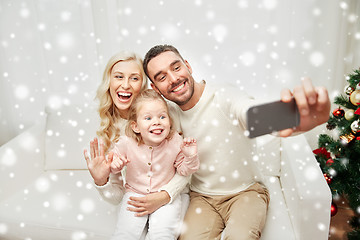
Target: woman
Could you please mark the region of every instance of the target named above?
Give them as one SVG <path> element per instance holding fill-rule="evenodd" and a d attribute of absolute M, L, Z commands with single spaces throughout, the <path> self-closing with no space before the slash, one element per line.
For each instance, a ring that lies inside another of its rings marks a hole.
<path fill-rule="evenodd" d="M 99 145 L 97 138 L 90 142 L 90 153 L 91 157 L 89 158 L 85 149 L 84 154 L 88 168 L 98 190 L 103 199 L 113 204 L 119 204 L 124 194 L 124 189 L 121 174 L 110 174 L 110 169 L 111 159 L 106 160 L 105 155 L 113 143 L 115 143 L 124 132 L 129 108 L 139 93 L 147 88 L 147 78 L 143 70 L 141 58 L 136 54 L 128 52 L 121 52 L 110 58 L 105 68 L 102 81 L 98 88 L 96 97 L 99 101 L 99 113 L 101 120 L 100 128 L 97 133 L 101 140 Z M 144 197 L 131 197 L 129 204 L 134 207 L 128 210 L 135 212 L 137 216 L 144 216 L 153 212 L 162 206 L 172 201 L 183 187 L 183 176 L 176 174 L 171 181 L 158 192 L 149 194 Z"/>

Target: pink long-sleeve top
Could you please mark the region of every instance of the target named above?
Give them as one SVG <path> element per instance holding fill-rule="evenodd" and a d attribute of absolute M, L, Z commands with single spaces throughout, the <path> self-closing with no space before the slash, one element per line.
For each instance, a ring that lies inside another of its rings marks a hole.
<path fill-rule="evenodd" d="M 187 157 L 183 154 L 180 147 L 183 141 L 182 137 L 176 132 L 171 139 L 166 139 L 158 146 L 154 147 L 143 144 L 139 144 L 133 139 L 125 136 L 121 136 L 115 145 L 113 151 L 116 153 L 126 157 L 130 161 L 126 167 L 126 182 L 125 186 L 126 190 L 142 194 L 146 194 L 158 191 L 161 187 L 169 182 L 175 174 L 175 170 L 179 174 L 185 176 L 192 174 L 199 169 L 199 159 L 197 153 L 195 156 Z"/>

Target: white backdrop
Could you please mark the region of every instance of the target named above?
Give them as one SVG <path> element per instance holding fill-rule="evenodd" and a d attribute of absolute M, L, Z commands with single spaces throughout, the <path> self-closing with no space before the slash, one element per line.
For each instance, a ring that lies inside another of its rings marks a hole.
<path fill-rule="evenodd" d="M 360 67 L 360 2 L 356 0 L 241 0 L 227 1 L 205 0 L 178 1 L 146 0 L 142 1 L 118 0 L 101 1 L 97 0 L 0 0 L 0 145 L 22 132 L 35 123 L 44 113 L 45 105 L 56 108 L 64 104 L 95 104 L 93 99 L 105 64 L 111 55 L 120 50 L 134 50 L 143 56 L 149 48 L 156 44 L 169 43 L 176 46 L 193 67 L 195 79 L 222 82 L 233 82 L 256 97 L 274 98 L 279 96 L 280 88 L 295 86 L 303 76 L 310 76 L 316 85 L 325 85 L 333 97 L 336 92 L 342 92 L 346 83 L 345 76 Z"/>

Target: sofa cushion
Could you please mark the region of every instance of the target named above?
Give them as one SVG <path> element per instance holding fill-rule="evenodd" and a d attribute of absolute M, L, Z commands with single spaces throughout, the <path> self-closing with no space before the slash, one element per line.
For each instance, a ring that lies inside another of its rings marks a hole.
<path fill-rule="evenodd" d="M 117 206 L 108 203 L 102 200 L 100 196 L 93 186 L 93 180 L 87 170 L 80 170 L 76 171 L 48 171 L 44 173 L 26 187 L 20 190 L 0 203 L 0 222 L 3 228 L 8 229 L 8 233 L 5 232 L 4 236 L 0 235 L 0 240 L 10 235 L 12 239 L 33 239 L 39 240 L 54 239 L 58 240 L 63 239 L 108 239 L 115 228 L 117 217 Z M 12 228 L 20 226 L 17 232 Z M 39 232 L 34 231 L 37 228 Z"/>
<path fill-rule="evenodd" d="M 264 176 L 280 176 L 281 162 L 280 163 L 281 155 L 281 138 L 270 135 L 265 135 L 255 139 L 256 145 L 256 151 L 254 154 L 253 159 Z"/>
<path fill-rule="evenodd" d="M 265 176 L 264 182 L 269 192 L 270 196 L 270 200 L 266 222 L 265 226 L 263 230 L 261 239 L 272 240 L 286 239 L 287 240 L 294 240 L 296 239 L 289 214 L 288 207 L 283 194 L 280 181 L 278 177 L 270 176 Z"/>
<path fill-rule="evenodd" d="M 87 169 L 86 162 L 83 156 L 83 149 L 89 149 L 89 144 L 90 140 L 96 137 L 96 132 L 99 127 L 99 117 L 95 107 L 83 107 L 71 105 L 69 106 L 64 106 L 59 109 L 46 108 L 47 118 L 45 137 L 45 169 L 48 170 L 73 169 Z"/>

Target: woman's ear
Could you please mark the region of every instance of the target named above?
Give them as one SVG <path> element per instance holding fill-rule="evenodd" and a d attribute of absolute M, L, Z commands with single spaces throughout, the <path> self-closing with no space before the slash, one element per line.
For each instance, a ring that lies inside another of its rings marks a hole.
<path fill-rule="evenodd" d="M 131 127 L 134 132 L 136 133 L 140 133 L 140 131 L 136 122 L 134 121 L 131 122 Z"/>

